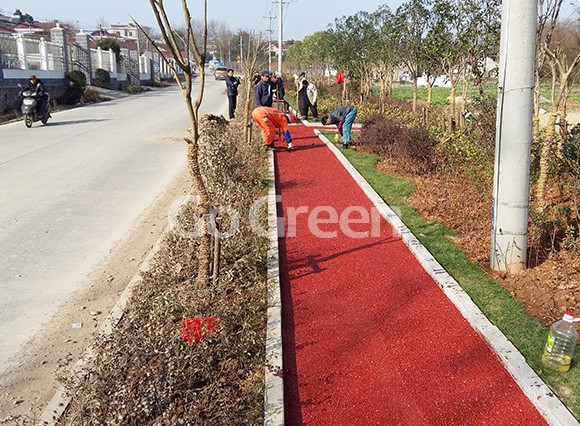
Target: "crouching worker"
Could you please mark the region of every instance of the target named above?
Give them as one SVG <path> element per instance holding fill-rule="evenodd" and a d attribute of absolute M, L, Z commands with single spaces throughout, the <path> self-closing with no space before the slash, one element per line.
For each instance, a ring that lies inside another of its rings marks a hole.
<path fill-rule="evenodd" d="M 341 135 L 342 143 L 343 148 L 348 148 L 351 143 L 351 129 L 357 114 L 357 109 L 352 105 L 343 105 L 345 106 L 340 106 L 331 111 L 328 115 L 321 118 L 322 125 L 337 125 L 339 134 Z"/>
<path fill-rule="evenodd" d="M 262 106 L 254 109 L 252 113 L 252 117 L 259 127 L 261 131 L 264 145 L 268 147 L 273 147 L 274 140 L 276 137 L 276 130 L 280 129 L 287 143 L 287 149 L 293 149 L 292 141 L 289 130 L 289 126 L 290 119 L 288 115 L 275 108 Z"/>

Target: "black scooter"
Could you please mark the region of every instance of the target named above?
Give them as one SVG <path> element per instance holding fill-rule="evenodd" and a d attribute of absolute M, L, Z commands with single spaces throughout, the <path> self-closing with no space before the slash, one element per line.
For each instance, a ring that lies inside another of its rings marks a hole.
<path fill-rule="evenodd" d="M 50 117 L 51 119 L 50 110 L 51 112 L 49 94 L 44 94 L 45 98 L 43 104 L 42 111 L 38 111 L 37 107 L 40 96 L 30 89 L 23 89 L 21 85 L 18 86 L 22 89 L 21 94 L 23 98 L 21 107 L 21 111 L 24 116 L 24 121 L 27 128 L 32 127 L 33 122 L 39 120 L 45 125 Z"/>

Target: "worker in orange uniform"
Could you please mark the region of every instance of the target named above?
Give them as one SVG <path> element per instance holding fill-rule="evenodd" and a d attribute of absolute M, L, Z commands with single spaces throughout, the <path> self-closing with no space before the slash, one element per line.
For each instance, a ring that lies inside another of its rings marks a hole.
<path fill-rule="evenodd" d="M 276 129 L 280 129 L 283 133 L 283 135 L 287 143 L 287 149 L 291 150 L 293 147 L 288 125 L 290 121 L 289 116 L 275 108 L 261 106 L 254 109 L 252 113 L 252 116 L 254 120 L 261 129 L 264 145 L 268 147 L 273 147 L 273 143 L 276 136 Z"/>

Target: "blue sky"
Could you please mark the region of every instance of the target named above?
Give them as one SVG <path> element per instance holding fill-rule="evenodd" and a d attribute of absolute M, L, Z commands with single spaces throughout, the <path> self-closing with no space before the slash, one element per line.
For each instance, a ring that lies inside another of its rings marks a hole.
<path fill-rule="evenodd" d="M 84 29 L 93 29 L 98 27 L 99 22 L 112 23 L 129 23 L 128 12 L 141 24 L 156 27 L 154 17 L 148 0 L 99 0 L 95 1 L 49 0 L 0 0 L 0 9 L 5 14 L 10 14 L 17 8 L 39 20 L 57 19 L 63 22 L 74 22 Z M 299 40 L 317 31 L 323 30 L 338 17 L 352 15 L 361 10 L 372 12 L 385 3 L 394 11 L 404 1 L 395 0 L 284 0 L 283 25 L 284 39 L 294 39 Z M 263 31 L 265 35 L 270 27 L 269 15 L 277 16 L 278 8 L 278 0 L 208 0 L 208 18 L 226 23 L 235 32 L 237 29 Z M 164 0 L 170 18 L 181 25 L 183 21 L 181 0 Z M 193 17 L 200 16 L 202 0 L 187 0 Z M 272 20 L 273 38 L 277 40 L 278 24 L 277 18 Z"/>
<path fill-rule="evenodd" d="M 80 27 L 88 30 L 97 28 L 99 23 L 129 23 L 128 11 L 140 23 L 147 26 L 156 27 L 154 17 L 148 0 L 99 0 L 95 1 L 49 0 L 0 0 L 0 9 L 5 14 L 10 14 L 17 8 L 39 20 L 57 19 L 63 22 L 75 22 Z M 338 17 L 353 15 L 362 10 L 370 12 L 377 10 L 380 5 L 387 4 L 392 11 L 406 1 L 398 0 L 283 0 L 283 38 L 300 40 L 314 32 L 323 30 Z M 267 36 L 269 28 L 273 28 L 272 38 L 277 40 L 278 26 L 277 18 L 270 21 L 266 16 L 277 16 L 278 8 L 278 0 L 208 0 L 208 18 L 223 22 L 234 32 L 239 29 L 261 31 Z M 165 0 L 167 11 L 173 22 L 181 25 L 183 18 L 181 7 L 181 0 Z M 202 0 L 187 0 L 193 17 L 200 16 L 202 4 Z M 563 17 L 569 16 L 573 9 L 571 4 L 580 5 L 580 0 L 564 0 Z"/>

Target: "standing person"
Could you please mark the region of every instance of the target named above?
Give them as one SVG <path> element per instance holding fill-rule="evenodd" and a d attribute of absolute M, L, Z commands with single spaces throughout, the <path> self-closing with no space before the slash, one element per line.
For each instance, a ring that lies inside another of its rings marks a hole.
<path fill-rule="evenodd" d="M 255 87 L 259 83 L 261 79 L 260 74 L 258 71 L 255 71 L 253 74 L 252 78 L 252 82 L 254 86 Z"/>
<path fill-rule="evenodd" d="M 270 80 L 270 71 L 263 71 L 261 75 L 261 81 L 257 84 L 255 94 L 255 98 L 256 106 L 262 106 L 271 107 L 273 103 L 272 88 L 272 84 Z"/>
<path fill-rule="evenodd" d="M 283 133 L 283 135 L 287 143 L 287 149 L 293 149 L 292 141 L 288 125 L 290 121 L 289 116 L 275 108 L 269 107 L 258 107 L 253 110 L 252 115 L 253 119 L 260 128 L 262 133 L 263 142 L 265 146 L 272 148 L 274 140 L 276 137 L 276 129 L 280 129 Z"/>
<path fill-rule="evenodd" d="M 318 94 L 316 86 L 312 83 L 305 79 L 302 79 L 302 87 L 298 94 L 298 102 L 300 114 L 300 119 L 308 120 L 308 111 L 310 110 L 312 113 L 314 121 L 318 121 L 317 100 Z"/>
<path fill-rule="evenodd" d="M 308 120 L 308 111 L 311 105 L 308 97 L 307 88 L 309 83 L 306 79 L 302 79 L 302 86 L 298 92 L 298 106 L 300 114 L 299 119 L 302 120 Z"/>
<path fill-rule="evenodd" d="M 294 74 L 294 80 L 296 87 L 297 92 L 299 92 L 301 90 L 302 86 L 302 79 L 303 81 L 306 77 L 305 78 L 305 73 L 304 71 L 300 71 L 298 74 Z"/>
<path fill-rule="evenodd" d="M 333 124 L 337 125 L 339 134 L 342 136 L 342 144 L 343 148 L 348 148 L 351 142 L 351 128 L 357 114 L 357 109 L 352 105 L 343 105 L 345 106 L 340 106 L 332 110 L 329 114 L 322 117 L 321 121 L 322 125 L 329 125 Z"/>
<path fill-rule="evenodd" d="M 276 89 L 277 99 L 280 100 L 284 100 L 285 92 L 284 83 L 282 78 L 280 74 L 276 73 L 272 75 L 272 80 Z"/>
<path fill-rule="evenodd" d="M 288 113 L 289 105 L 285 99 L 285 91 L 284 82 L 280 73 L 276 73 L 273 77 L 273 81 L 275 85 L 277 94 L 277 99 L 282 102 L 282 110 L 286 113 Z"/>
<path fill-rule="evenodd" d="M 234 77 L 234 70 L 230 68 L 227 70 L 226 85 L 227 93 L 229 104 L 229 118 L 232 119 L 235 117 L 236 104 L 238 93 L 238 87 L 240 83 L 239 77 Z"/>
<path fill-rule="evenodd" d="M 313 118 L 314 121 L 318 121 L 317 101 L 318 95 L 317 87 L 312 82 L 308 82 L 308 83 L 306 87 L 307 94 L 310 105 L 310 111 L 312 112 Z"/>

